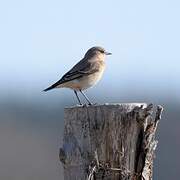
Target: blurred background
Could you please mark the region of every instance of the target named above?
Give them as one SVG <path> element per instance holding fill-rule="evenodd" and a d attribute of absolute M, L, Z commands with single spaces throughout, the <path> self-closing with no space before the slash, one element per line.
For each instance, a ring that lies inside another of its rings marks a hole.
<path fill-rule="evenodd" d="M 157 138 L 159 142 L 156 152 L 154 171 L 154 179 L 163 180 L 176 180 L 180 175 L 180 159 L 179 155 L 180 149 L 180 123 L 179 119 L 180 107 L 180 55 L 179 51 L 180 45 L 180 1 L 176 0 L 127 1 L 117 0 L 105 1 L 97 0 L 86 1 L 80 0 L 74 1 L 48 0 L 33 0 L 29 1 L 21 0 L 0 1 L 0 179 L 7 180 L 63 180 L 63 173 L 61 165 L 58 159 L 58 150 L 62 143 L 63 129 L 63 113 L 64 107 L 75 105 L 77 101 L 72 91 L 66 89 L 56 90 L 45 93 L 41 91 L 57 80 L 78 61 L 82 58 L 87 49 L 95 45 L 101 45 L 114 54 L 107 58 L 107 68 L 103 78 L 97 86 L 88 90 L 87 94 L 93 101 L 98 103 L 144 102 L 164 105 L 165 110 L 158 129 Z"/>

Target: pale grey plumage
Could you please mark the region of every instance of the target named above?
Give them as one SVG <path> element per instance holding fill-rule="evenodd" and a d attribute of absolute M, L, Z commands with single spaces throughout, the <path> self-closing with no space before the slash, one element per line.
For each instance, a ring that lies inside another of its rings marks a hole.
<path fill-rule="evenodd" d="M 59 88 L 63 87 L 70 88 L 76 91 L 77 90 L 79 90 L 81 93 L 81 90 L 86 89 L 94 85 L 101 77 L 103 73 L 105 66 L 105 61 L 104 63 L 105 55 L 109 55 L 112 54 L 107 52 L 101 47 L 91 47 L 86 53 L 83 59 L 80 61 L 69 71 L 58 81 L 54 84 L 43 91 L 47 91 L 50 90 L 54 88 Z M 79 98 L 78 101 L 80 102 Z M 77 97 L 77 92 L 76 95 Z"/>

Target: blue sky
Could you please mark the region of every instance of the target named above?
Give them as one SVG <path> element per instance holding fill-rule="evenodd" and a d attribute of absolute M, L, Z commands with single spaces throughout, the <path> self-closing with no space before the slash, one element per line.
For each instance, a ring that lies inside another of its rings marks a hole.
<path fill-rule="evenodd" d="M 174 179 L 179 171 L 178 166 L 179 161 L 176 155 L 178 151 L 179 141 L 179 119 L 178 110 L 180 102 L 180 1 L 176 0 L 130 0 L 91 0 L 87 1 L 81 0 L 48 0 L 0 0 L 0 94 L 1 124 L 0 129 L 2 144 L 1 163 L 1 176 L 10 179 L 26 179 L 34 177 L 45 180 L 51 177 L 60 178 L 59 163 L 57 157 L 59 145 L 59 139 L 62 129 L 62 113 L 64 106 L 70 106 L 77 103 L 74 93 L 64 89 L 52 91 L 46 94 L 42 90 L 56 81 L 78 61 L 82 58 L 87 49 L 95 45 L 101 45 L 113 54 L 107 58 L 107 68 L 101 82 L 86 93 L 93 102 L 101 103 L 108 102 L 150 102 L 163 105 L 165 109 L 159 135 L 159 147 L 157 151 L 155 174 L 159 179 Z M 167 158 L 171 151 L 174 156 Z M 170 103 L 174 102 L 174 106 Z"/>
<path fill-rule="evenodd" d="M 109 1 L 97 1 L 93 0 L 89 1 L 65 1 L 55 0 L 47 1 L 41 0 L 37 1 L 33 0 L 29 1 L 8 1 L 0 1 L 0 47 L 1 51 L 0 56 L 0 79 L 2 92 L 14 93 L 35 92 L 40 90 L 57 80 L 81 58 L 88 48 L 95 45 L 100 45 L 104 47 L 114 54 L 107 59 L 107 69 L 101 84 L 96 88 L 107 88 L 110 83 L 115 91 L 121 89 L 124 91 L 133 87 L 138 90 L 144 88 L 153 92 L 160 91 L 173 94 L 179 98 L 180 82 L 180 55 L 179 51 L 180 45 L 180 25 L 179 21 L 180 13 L 180 1 L 174 1 L 156 0 L 148 1 L 118 1 L 113 0 Z"/>

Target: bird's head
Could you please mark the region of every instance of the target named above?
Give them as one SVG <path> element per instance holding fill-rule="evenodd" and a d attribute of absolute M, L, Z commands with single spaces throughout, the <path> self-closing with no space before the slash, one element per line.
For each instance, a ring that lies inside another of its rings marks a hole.
<path fill-rule="evenodd" d="M 97 46 L 95 47 L 93 47 L 88 50 L 85 55 L 86 58 L 91 58 L 98 57 L 96 58 L 100 59 L 104 60 L 106 55 L 110 55 L 113 53 L 107 52 L 104 48 Z"/>

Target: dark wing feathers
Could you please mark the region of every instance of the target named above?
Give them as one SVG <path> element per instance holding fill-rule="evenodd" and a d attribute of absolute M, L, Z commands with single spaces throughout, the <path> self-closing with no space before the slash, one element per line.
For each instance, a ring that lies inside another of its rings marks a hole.
<path fill-rule="evenodd" d="M 58 81 L 51 86 L 44 90 L 45 91 L 51 90 L 52 89 L 58 86 L 59 85 L 69 81 L 71 81 L 93 73 L 98 71 L 99 69 L 98 64 L 94 62 L 95 63 L 90 62 L 85 59 L 83 59 L 78 63 L 69 71 Z"/>
<path fill-rule="evenodd" d="M 58 86 L 59 85 L 69 81 L 71 81 L 78 78 L 80 78 L 84 75 L 77 74 L 73 76 L 70 76 L 65 74 L 61 79 L 43 91 L 47 91 L 52 89 Z"/>

